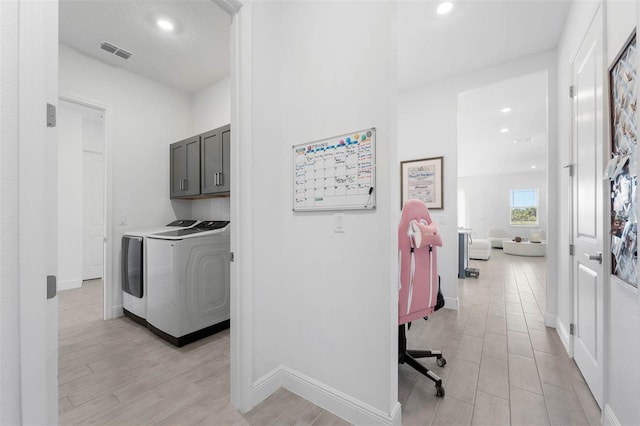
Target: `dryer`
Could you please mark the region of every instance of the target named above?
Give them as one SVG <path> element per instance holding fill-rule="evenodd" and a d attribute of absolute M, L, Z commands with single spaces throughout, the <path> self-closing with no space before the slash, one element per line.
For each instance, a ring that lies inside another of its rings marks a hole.
<path fill-rule="evenodd" d="M 163 338 L 179 347 L 203 337 L 229 327 L 230 311 L 230 225 L 228 221 L 204 221 L 192 228 L 152 234 L 147 237 L 147 269 L 148 273 L 147 316 L 147 323 L 150 329 Z"/>
<path fill-rule="evenodd" d="M 177 220 L 172 222 L 167 225 L 125 232 L 122 238 L 121 277 L 123 305 L 123 311 L 124 315 L 141 324 L 146 326 L 146 254 L 145 243 L 148 235 L 169 230 L 185 229 L 194 226 L 199 221 L 190 219 L 188 220 Z"/>

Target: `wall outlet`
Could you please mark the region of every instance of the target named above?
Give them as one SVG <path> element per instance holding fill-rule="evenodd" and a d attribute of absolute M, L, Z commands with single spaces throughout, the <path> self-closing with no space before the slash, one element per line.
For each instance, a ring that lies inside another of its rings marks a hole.
<path fill-rule="evenodd" d="M 121 215 L 119 225 L 122 226 L 126 226 L 127 224 L 127 216 L 125 215 Z"/>

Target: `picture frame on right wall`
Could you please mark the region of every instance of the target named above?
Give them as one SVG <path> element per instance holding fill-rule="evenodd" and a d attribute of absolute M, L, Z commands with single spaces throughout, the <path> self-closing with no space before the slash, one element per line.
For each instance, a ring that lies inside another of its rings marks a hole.
<path fill-rule="evenodd" d="M 611 241 L 611 274 L 634 287 L 638 287 L 637 251 L 638 247 L 638 227 L 636 214 L 638 203 L 637 199 L 638 179 L 638 164 L 634 153 L 637 143 L 637 131 L 638 75 L 635 64 L 637 63 L 636 36 L 634 31 L 609 70 L 610 132 L 611 130 L 611 154 L 605 172 L 604 178 L 609 180 L 611 195 L 610 209 L 611 213 L 610 237 Z"/>
<path fill-rule="evenodd" d="M 404 161 L 401 162 L 401 210 L 407 200 L 414 199 L 418 199 L 424 202 L 428 209 L 443 209 L 443 157 L 434 157 L 421 159 Z"/>

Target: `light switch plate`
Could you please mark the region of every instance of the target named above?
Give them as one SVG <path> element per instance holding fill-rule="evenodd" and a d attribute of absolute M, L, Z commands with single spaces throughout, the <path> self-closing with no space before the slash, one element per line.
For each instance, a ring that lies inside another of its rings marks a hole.
<path fill-rule="evenodd" d="M 344 213 L 338 213 L 334 214 L 334 233 L 344 233 L 343 225 Z"/>

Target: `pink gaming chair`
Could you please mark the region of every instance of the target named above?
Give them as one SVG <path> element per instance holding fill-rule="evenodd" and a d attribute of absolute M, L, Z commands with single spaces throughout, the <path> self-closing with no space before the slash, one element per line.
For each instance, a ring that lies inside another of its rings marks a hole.
<path fill-rule="evenodd" d="M 436 383 L 436 396 L 444 397 L 444 389 L 442 385 L 442 379 L 419 362 L 415 358 L 435 357 L 438 365 L 442 367 L 447 364 L 440 350 L 406 350 L 406 333 L 405 326 L 414 320 L 428 316 L 434 312 L 437 300 L 439 278 L 437 272 L 437 263 L 436 246 L 442 246 L 442 241 L 436 226 L 432 221 L 426 205 L 421 200 L 409 200 L 404 205 L 398 231 L 399 269 L 400 278 L 399 283 L 399 363 L 406 363 Z"/>

